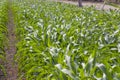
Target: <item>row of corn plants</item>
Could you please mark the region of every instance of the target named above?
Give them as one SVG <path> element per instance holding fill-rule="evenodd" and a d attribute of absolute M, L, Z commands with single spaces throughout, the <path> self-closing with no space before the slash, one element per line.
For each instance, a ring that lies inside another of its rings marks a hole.
<path fill-rule="evenodd" d="M 7 12 L 7 4 L 5 0 L 0 0 L 0 73 L 4 73 L 4 75 L 6 75 L 5 66 L 4 68 L 5 58 L 5 49 L 4 51 L 6 44 L 7 46 L 6 42 L 7 38 L 6 39 L 7 31 L 7 27 L 6 29 L 7 21 L 7 15 L 8 17 Z"/>
<path fill-rule="evenodd" d="M 53 2 L 45 0 L 23 0 L 18 0 L 20 1 L 15 0 L 14 3 L 13 8 L 15 16 L 16 33 L 18 37 L 17 36 L 18 41 L 17 46 L 17 53 L 15 57 L 17 62 L 18 62 L 19 72 L 19 79 L 26 78 L 26 80 L 120 80 L 120 11 L 118 10 L 102 11 L 97 10 L 92 7 L 88 8 L 79 8 L 75 6 L 66 4 Z"/>

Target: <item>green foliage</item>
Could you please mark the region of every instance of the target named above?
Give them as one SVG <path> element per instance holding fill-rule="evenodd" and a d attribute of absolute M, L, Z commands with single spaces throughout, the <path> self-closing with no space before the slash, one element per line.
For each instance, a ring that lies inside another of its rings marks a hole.
<path fill-rule="evenodd" d="M 13 9 L 15 14 L 16 32 L 18 40 L 17 48 L 16 61 L 18 62 L 20 77 L 19 79 L 26 78 L 26 80 L 81 80 L 119 80 L 120 78 L 120 11 L 118 10 L 102 11 L 96 10 L 92 7 L 88 8 L 79 8 L 72 5 L 65 4 L 46 1 L 41 0 L 37 1 L 27 1 L 23 0 L 25 1 L 14 1 Z"/>
<path fill-rule="evenodd" d="M 0 0 L 0 71 L 2 71 L 6 76 L 6 72 L 4 67 L 3 64 L 5 61 L 5 53 L 4 48 L 6 44 L 6 37 L 7 31 L 6 27 L 7 19 L 7 4 L 5 0 Z"/>

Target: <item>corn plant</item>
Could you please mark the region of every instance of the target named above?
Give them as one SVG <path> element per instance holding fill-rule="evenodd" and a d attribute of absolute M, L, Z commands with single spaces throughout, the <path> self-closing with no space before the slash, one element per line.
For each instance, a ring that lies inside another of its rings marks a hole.
<path fill-rule="evenodd" d="M 97 10 L 93 7 L 87 8 L 79 8 L 73 5 L 66 4 L 57 2 L 52 2 L 45 0 L 35 0 L 37 1 L 31 0 L 26 0 L 22 1 L 14 1 L 14 5 L 12 6 L 14 11 L 15 17 L 16 32 L 18 41 L 17 46 L 17 53 L 15 58 L 18 63 L 19 71 L 19 79 L 26 78 L 26 80 L 119 80 L 120 78 L 120 21 L 120 11 L 118 10 L 102 11 Z"/>
<path fill-rule="evenodd" d="M 2 74 L 3 72 L 5 76 L 6 74 L 6 73 L 5 69 L 3 65 L 5 61 L 5 50 L 4 50 L 6 43 L 6 37 L 7 31 L 6 27 L 7 23 L 7 4 L 5 0 L 0 0 L 0 74 L 2 70 Z"/>

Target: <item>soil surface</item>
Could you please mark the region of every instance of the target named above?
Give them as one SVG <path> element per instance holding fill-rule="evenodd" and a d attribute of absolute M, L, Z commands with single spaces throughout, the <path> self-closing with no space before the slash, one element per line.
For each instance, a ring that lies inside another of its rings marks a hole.
<path fill-rule="evenodd" d="M 95 6 L 97 10 L 98 9 L 102 9 L 103 5 L 103 2 L 92 2 L 84 1 L 83 0 L 82 5 L 86 7 Z M 78 2 L 77 1 L 73 1 L 63 0 L 50 0 L 52 1 L 61 2 L 75 5 L 78 5 Z M 109 5 L 105 5 L 103 9 L 105 10 L 114 9 L 119 9 L 117 8 Z"/>
<path fill-rule="evenodd" d="M 16 48 L 15 44 L 16 40 L 15 41 L 16 38 L 14 30 L 15 28 L 14 24 L 14 20 L 12 11 L 11 6 L 12 4 L 10 0 L 9 2 L 8 6 L 9 4 L 8 17 L 8 26 L 7 24 L 8 32 L 8 48 L 7 46 L 5 51 L 6 53 L 6 62 L 7 60 L 5 67 L 6 65 L 6 69 L 7 73 L 6 79 L 3 80 L 17 80 L 18 72 L 17 64 L 16 64 L 14 60 L 14 56 L 16 52 Z"/>

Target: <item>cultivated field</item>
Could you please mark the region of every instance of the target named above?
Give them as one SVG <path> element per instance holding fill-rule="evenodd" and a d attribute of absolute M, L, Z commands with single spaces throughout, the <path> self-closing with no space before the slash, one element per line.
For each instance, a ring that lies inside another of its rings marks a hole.
<path fill-rule="evenodd" d="M 0 30 L 0 41 L 2 45 L 0 43 L 0 50 L 4 49 L 4 45 L 2 41 L 5 40 L 6 42 L 6 38 L 1 38 L 1 37 L 7 37 L 3 34 L 7 34 L 6 27 L 7 16 L 6 15 L 11 13 L 14 17 L 12 18 L 14 22 L 9 22 L 13 24 L 14 28 L 13 29 L 13 38 L 15 42 L 16 47 L 12 51 L 17 53 L 13 55 L 13 59 L 11 63 L 17 64 L 18 72 L 16 72 L 18 80 L 120 80 L 120 10 L 112 10 L 106 11 L 102 10 L 98 10 L 93 7 L 89 7 L 80 8 L 74 5 L 67 4 L 63 3 L 46 0 L 23 0 L 25 1 L 19 0 L 14 0 L 11 2 L 5 2 L 1 0 L 2 8 L 0 5 L 0 10 L 3 10 L 0 13 L 0 29 L 3 31 Z M 10 7 L 4 6 L 9 3 Z M 12 41 L 11 39 L 7 41 L 9 43 Z M 7 14 L 1 14 L 3 11 Z M 1 55 L 4 55 L 0 53 L 0 58 L 2 58 Z M 4 71 L 5 68 L 1 69 Z M 5 73 L 9 70 L 8 68 Z M 10 12 L 8 11 L 10 8 Z M 9 80 L 9 78 L 6 79 Z M 5 59 L 8 60 L 10 59 Z"/>

